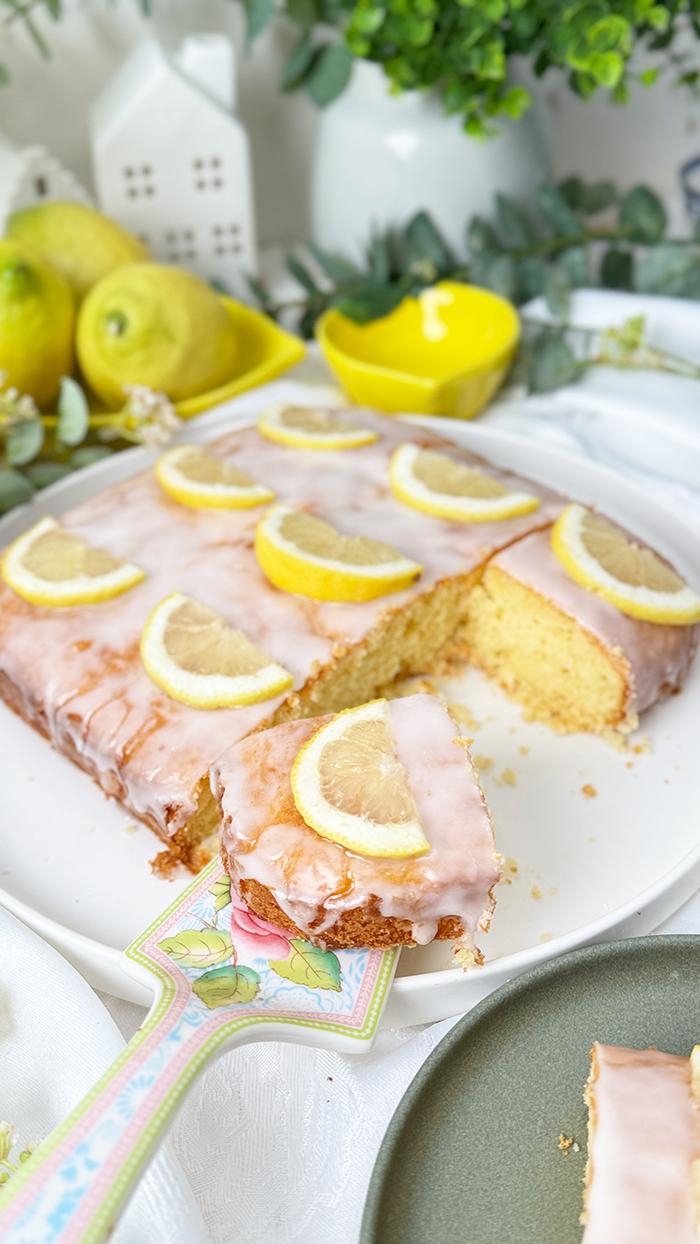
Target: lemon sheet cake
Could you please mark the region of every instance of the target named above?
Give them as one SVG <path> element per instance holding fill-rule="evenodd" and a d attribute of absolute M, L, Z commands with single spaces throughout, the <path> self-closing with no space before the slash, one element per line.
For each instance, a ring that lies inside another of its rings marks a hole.
<path fill-rule="evenodd" d="M 286 723 L 247 738 L 227 751 L 213 767 L 212 782 L 221 811 L 223 861 L 238 893 L 257 915 L 327 947 L 428 943 L 435 938 L 455 941 L 464 964 L 482 961 L 474 939 L 480 929 L 486 929 L 493 906 L 492 890 L 501 873 L 489 813 L 466 747 L 444 706 L 433 696 L 421 694 L 390 701 L 381 700 L 338 715 Z"/>
<path fill-rule="evenodd" d="M 268 506 L 240 509 L 192 508 L 165 492 L 152 469 L 108 489 L 61 517 L 61 528 L 145 572 L 143 580 L 113 599 L 69 608 L 44 607 L 21 598 L 4 582 L 0 583 L 0 690 L 6 702 L 139 818 L 148 823 L 169 846 L 169 860 L 182 859 L 195 868 L 207 858 L 218 820 L 205 775 L 224 749 L 263 726 L 298 717 L 329 713 L 370 699 L 396 676 L 424 671 L 443 650 L 466 615 L 468 594 L 482 565 L 494 552 L 533 530 L 550 525 L 563 504 L 553 492 L 486 465 L 487 474 L 500 488 L 537 497 L 538 509 L 512 518 L 468 523 L 434 518 L 404 504 L 392 494 L 389 477 L 392 453 L 407 442 L 442 451 L 471 470 L 485 463 L 421 430 L 368 413 L 352 411 L 353 422 L 377 434 L 375 442 L 354 449 L 321 452 L 274 443 L 252 428 L 225 435 L 208 447 L 212 454 L 275 494 L 275 502 L 327 519 L 341 534 L 386 542 L 423 569 L 410 588 L 374 599 L 341 603 L 311 599 L 274 587 L 262 572 L 254 552 L 255 529 Z M 217 613 L 268 658 L 290 673 L 293 688 L 261 702 L 233 708 L 200 709 L 174 699 L 147 674 L 139 652 L 144 628 L 153 611 L 176 592 Z"/>
<path fill-rule="evenodd" d="M 653 1049 L 636 1050 L 596 1043 L 591 1052 L 591 1071 L 585 1094 L 589 1110 L 588 1158 L 582 1220 L 585 1225 L 583 1244 L 696 1244 L 700 1238 L 700 1101 L 698 1097 L 698 1049 L 690 1059 Z"/>

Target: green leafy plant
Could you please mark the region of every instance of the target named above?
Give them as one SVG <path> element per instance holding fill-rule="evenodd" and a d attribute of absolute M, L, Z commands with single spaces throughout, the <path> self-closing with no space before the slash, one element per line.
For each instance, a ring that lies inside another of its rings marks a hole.
<path fill-rule="evenodd" d="M 113 414 L 92 414 L 81 386 L 70 377 L 63 377 L 56 415 L 40 414 L 31 397 L 5 386 L 6 377 L 0 371 L 0 514 L 28 501 L 35 492 L 129 445 L 142 444 L 154 449 L 166 444 L 181 423 L 167 397 L 140 386 L 129 386 L 125 408 Z"/>
<path fill-rule="evenodd" d="M 370 240 L 363 269 L 310 246 L 308 259 L 290 253 L 287 267 L 305 292 L 297 302 L 278 303 L 261 282 L 251 283 L 262 308 L 274 318 L 294 312 L 302 335 L 311 337 L 318 317 L 331 306 L 361 325 L 391 313 L 408 294 L 414 296 L 443 279 L 468 282 L 488 288 L 520 305 L 543 294 L 554 322 L 540 323 L 526 320 L 522 347 L 514 375 L 533 391 L 546 391 L 573 380 L 583 365 L 606 362 L 627 366 L 658 366 L 695 375 L 694 365 L 648 348 L 640 335 L 632 351 L 628 333 L 626 353 L 609 337 L 600 345 L 598 332 L 571 328 L 567 320 L 572 289 L 593 286 L 700 299 L 700 239 L 670 240 L 666 237 L 667 217 L 662 203 L 650 188 L 639 186 L 620 196 L 610 182 L 586 185 L 580 178 L 570 178 L 560 184 L 544 183 L 538 191 L 539 217 L 532 221 L 517 205 L 503 195 L 495 196 L 494 223 L 474 216 L 466 228 L 467 261 L 455 257 L 425 211 L 417 214 L 402 231 L 391 231 Z"/>
<path fill-rule="evenodd" d="M 301 28 L 299 40 L 283 73 L 282 88 L 288 91 L 303 86 L 321 107 L 343 92 L 355 56 L 381 64 L 395 91 L 437 88 L 446 112 L 461 114 L 467 133 L 480 138 L 493 131 L 489 123 L 502 114 L 517 119 L 531 105 L 530 93 L 509 79 L 509 59 L 516 54 L 530 59 L 539 77 L 552 65 L 567 70 L 570 88 L 585 100 L 600 88 L 610 91 L 614 102 L 626 102 L 630 80 L 649 86 L 659 77 L 660 67 L 654 62 L 640 72 L 630 70 L 630 57 L 637 46 L 651 53 L 665 53 L 680 83 L 695 87 L 699 72 L 672 48 L 679 33 L 689 28 L 700 38 L 700 3 L 695 0 L 499 0 L 285 0 L 285 13 Z M 261 32 L 276 12 L 273 0 L 244 0 L 250 39 Z M 342 28 L 342 43 L 329 40 L 329 26 Z"/>

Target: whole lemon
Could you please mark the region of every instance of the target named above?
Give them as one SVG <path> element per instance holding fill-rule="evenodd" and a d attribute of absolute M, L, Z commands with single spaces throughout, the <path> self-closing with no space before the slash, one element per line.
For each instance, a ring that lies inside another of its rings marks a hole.
<path fill-rule="evenodd" d="M 124 386 L 138 383 L 163 392 L 175 402 L 218 387 L 231 377 L 237 349 L 236 334 L 226 309 L 211 287 L 192 273 L 170 266 L 149 263 L 124 266 L 103 279 L 87 296 L 79 312 L 76 344 L 80 365 L 87 382 L 111 410 L 124 405 Z"/>
<path fill-rule="evenodd" d="M 79 203 L 67 201 L 54 201 L 14 212 L 8 221 L 7 235 L 19 241 L 27 242 L 49 260 L 71 286 L 79 302 L 94 285 L 111 271 L 127 264 L 149 260 L 148 250 L 140 240 L 109 218 L 94 209 Z"/>
<path fill-rule="evenodd" d="M 30 394 L 40 408 L 46 406 L 57 397 L 62 375 L 70 375 L 74 365 L 73 335 L 75 315 L 75 302 L 71 289 L 59 274 L 29 247 L 4 238 L 0 243 L 0 368 L 6 375 L 6 384 L 16 388 L 23 394 Z"/>

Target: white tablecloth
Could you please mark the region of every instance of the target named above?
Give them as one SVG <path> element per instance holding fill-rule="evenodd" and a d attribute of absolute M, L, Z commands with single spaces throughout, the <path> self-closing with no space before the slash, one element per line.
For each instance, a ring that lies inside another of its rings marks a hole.
<path fill-rule="evenodd" d="M 222 1058 L 207 1071 L 186 1102 L 173 1128 L 172 1141 L 204 1216 L 214 1244 L 357 1244 L 364 1199 L 376 1153 L 395 1107 L 420 1065 L 456 1020 L 450 1019 L 426 1028 L 382 1031 L 371 1054 L 348 1056 L 278 1044 L 247 1046 Z M 662 494 L 700 527 L 700 490 L 678 481 L 669 444 L 693 446 L 700 462 L 700 383 L 674 377 L 598 370 L 580 385 L 546 398 L 499 404 L 484 416 L 487 421 L 598 459 Z M 586 292 L 577 311 L 582 322 L 612 323 L 638 310 L 634 299 Z M 147 1013 L 142 1008 L 104 995 L 103 1001 L 128 1040 Z M 700 893 L 657 931 L 700 933 Z M 682 317 L 690 341 L 700 353 L 700 306 L 674 303 L 668 315 Z M 312 360 L 300 369 L 299 379 L 329 380 Z M 632 432 L 629 409 L 636 405 L 643 417 Z"/>

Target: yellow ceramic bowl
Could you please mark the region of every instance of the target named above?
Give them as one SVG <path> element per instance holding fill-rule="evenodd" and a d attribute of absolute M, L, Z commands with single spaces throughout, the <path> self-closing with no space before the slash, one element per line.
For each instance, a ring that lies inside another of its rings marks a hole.
<path fill-rule="evenodd" d="M 474 417 L 489 401 L 507 374 L 519 342 L 520 324 L 514 305 L 490 291 L 446 280 L 418 299 L 407 297 L 392 314 L 361 327 L 333 309 L 325 313 L 317 325 L 316 336 L 328 362 L 353 400 L 389 412 L 412 412 L 466 418 Z"/>
<path fill-rule="evenodd" d="M 245 391 L 269 381 L 302 359 L 306 349 L 300 339 L 281 329 L 267 316 L 223 295 L 222 299 L 237 333 L 239 344 L 234 372 L 229 381 L 215 389 L 175 403 L 175 411 L 182 418 L 192 417 Z"/>

